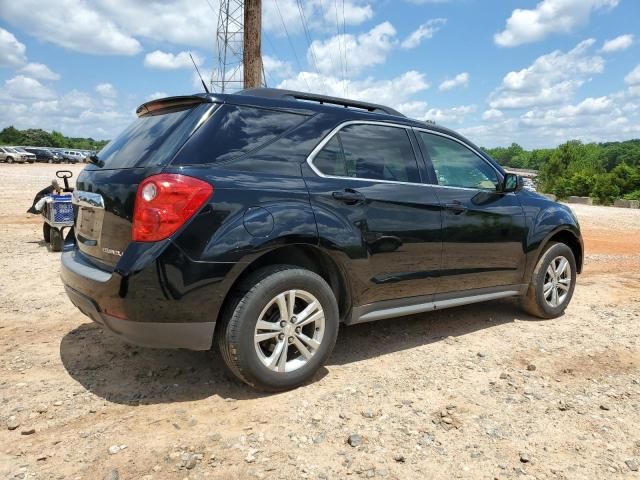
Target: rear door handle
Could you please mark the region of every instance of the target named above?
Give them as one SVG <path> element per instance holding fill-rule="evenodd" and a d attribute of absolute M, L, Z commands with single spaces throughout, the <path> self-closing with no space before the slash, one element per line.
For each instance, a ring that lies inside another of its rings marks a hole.
<path fill-rule="evenodd" d="M 342 191 L 337 191 L 332 193 L 333 198 L 342 202 L 348 205 L 352 205 L 360 203 L 364 201 L 366 197 L 361 193 L 355 190 L 351 189 L 346 189 Z"/>
<path fill-rule="evenodd" d="M 445 208 L 452 211 L 454 215 L 458 215 L 463 213 L 467 211 L 467 207 L 460 202 L 458 201 L 452 201 L 454 202 L 445 204 Z"/>

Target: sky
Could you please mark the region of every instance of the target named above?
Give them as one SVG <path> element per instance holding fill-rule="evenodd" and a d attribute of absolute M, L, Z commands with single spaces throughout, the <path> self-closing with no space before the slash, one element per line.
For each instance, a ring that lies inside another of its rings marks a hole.
<path fill-rule="evenodd" d="M 518 143 L 526 148 L 552 147 L 571 139 L 599 142 L 640 138 L 640 0 L 263 0 L 262 52 L 267 85 L 371 101 L 392 106 L 414 119 L 429 120 L 459 131 L 481 146 L 492 147 Z M 149 99 L 203 91 L 187 53 L 191 52 L 208 82 L 217 72 L 216 34 L 219 0 L 0 0 L 0 127 L 55 129 L 68 136 L 90 136 L 97 139 L 110 139 L 135 119 L 135 108 Z"/>

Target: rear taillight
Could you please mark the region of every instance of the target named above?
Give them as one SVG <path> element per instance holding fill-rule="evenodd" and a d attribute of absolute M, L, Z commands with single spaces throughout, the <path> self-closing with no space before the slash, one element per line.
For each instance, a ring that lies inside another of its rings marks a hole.
<path fill-rule="evenodd" d="M 210 197 L 214 190 L 212 185 L 204 181 L 192 177 L 176 174 L 159 174 L 146 178 L 138 187 L 135 202 L 132 226 L 132 240 L 143 242 L 159 241 L 168 237 L 178 230 L 186 221 L 194 215 Z"/>

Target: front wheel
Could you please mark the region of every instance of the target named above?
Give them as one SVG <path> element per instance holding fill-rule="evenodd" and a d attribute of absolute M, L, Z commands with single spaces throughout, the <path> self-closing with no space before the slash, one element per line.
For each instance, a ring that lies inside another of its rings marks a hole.
<path fill-rule="evenodd" d="M 575 288 L 577 268 L 575 258 L 571 249 L 566 244 L 553 242 L 548 247 L 541 256 L 534 270 L 527 293 L 522 302 L 523 309 L 532 315 L 542 318 L 556 318 L 562 314 L 571 300 Z"/>
<path fill-rule="evenodd" d="M 337 337 L 339 322 L 337 302 L 331 289 L 324 279 L 311 271 L 291 266 L 280 265 L 263 268 L 249 275 L 235 292 L 236 296 L 224 313 L 217 331 L 217 343 L 227 366 L 237 378 L 258 389 L 273 392 L 287 390 L 298 386 L 309 380 L 328 358 L 332 351 Z"/>

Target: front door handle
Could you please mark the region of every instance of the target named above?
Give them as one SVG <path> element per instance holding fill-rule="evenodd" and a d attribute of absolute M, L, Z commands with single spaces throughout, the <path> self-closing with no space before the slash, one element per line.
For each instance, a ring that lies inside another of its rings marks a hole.
<path fill-rule="evenodd" d="M 445 204 L 445 208 L 452 211 L 453 214 L 456 215 L 462 214 L 468 210 L 468 208 L 460 202 L 458 201 L 453 201 L 453 202 Z"/>
<path fill-rule="evenodd" d="M 361 193 L 355 190 L 348 188 L 342 191 L 337 191 L 332 193 L 333 198 L 342 202 L 348 205 L 354 205 L 360 203 L 364 201 L 366 197 Z"/>

